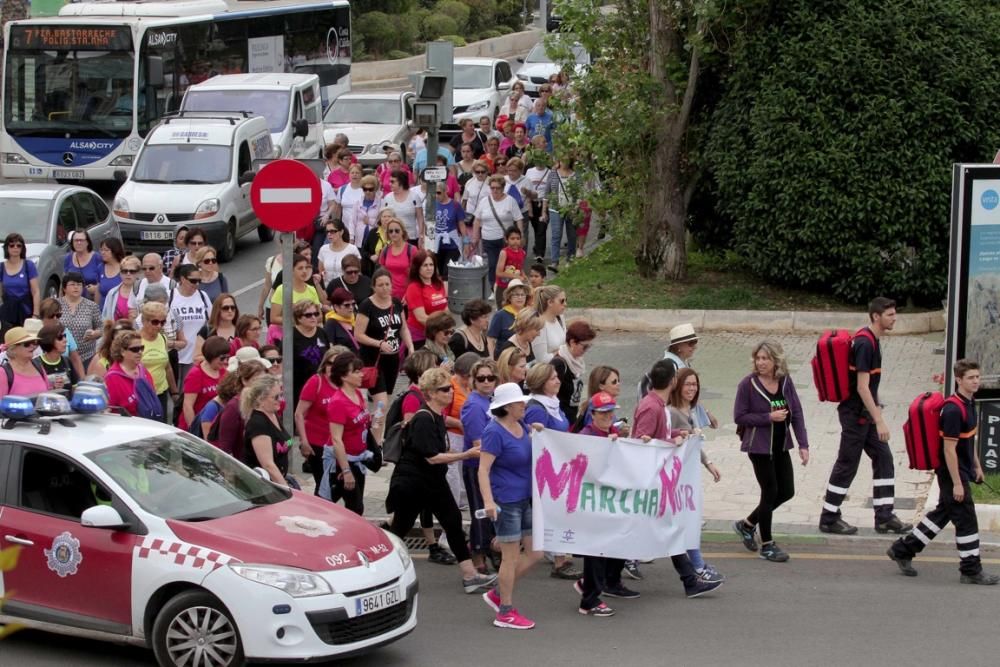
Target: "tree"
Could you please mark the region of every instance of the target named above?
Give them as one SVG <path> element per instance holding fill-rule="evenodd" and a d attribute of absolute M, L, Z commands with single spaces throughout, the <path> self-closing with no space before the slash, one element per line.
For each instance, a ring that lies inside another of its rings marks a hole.
<path fill-rule="evenodd" d="M 711 0 L 623 0 L 610 9 L 593 0 L 558 0 L 554 12 L 563 17 L 562 33 L 569 33 L 591 53 L 594 61 L 587 74 L 574 82 L 573 97 L 564 104 L 564 121 L 556 137 L 557 149 L 571 151 L 600 176 L 602 191 L 588 193 L 592 207 L 613 219 L 625 238 L 634 238 L 636 265 L 643 276 L 684 280 L 687 272 L 686 226 L 688 206 L 700 173 L 691 130 L 699 103 L 699 82 L 707 61 L 712 62 L 733 33 L 747 23 L 747 11 L 768 4 L 762 0 L 729 2 L 723 11 Z M 557 35 L 549 37 L 550 50 L 570 73 L 573 65 L 568 40 Z"/>

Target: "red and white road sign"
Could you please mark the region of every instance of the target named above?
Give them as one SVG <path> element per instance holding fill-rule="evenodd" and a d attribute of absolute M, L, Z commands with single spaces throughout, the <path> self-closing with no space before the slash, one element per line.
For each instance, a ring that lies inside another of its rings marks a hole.
<path fill-rule="evenodd" d="M 263 224 L 279 232 L 293 232 L 313 222 L 319 212 L 321 201 L 321 187 L 318 179 L 313 170 L 303 163 L 289 159 L 282 159 L 268 163 L 256 174 L 250 188 L 251 204 L 255 213 Z"/>

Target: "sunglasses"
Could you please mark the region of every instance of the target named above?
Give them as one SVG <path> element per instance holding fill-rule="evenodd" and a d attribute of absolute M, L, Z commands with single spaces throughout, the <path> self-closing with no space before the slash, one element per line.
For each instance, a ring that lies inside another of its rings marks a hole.
<path fill-rule="evenodd" d="M 119 271 L 123 274 L 128 275 L 133 275 L 139 273 L 139 269 L 122 269 Z"/>
<path fill-rule="evenodd" d="M 387 233 L 391 235 L 400 234 L 402 233 L 402 230 L 398 229 L 389 229 L 388 228 Z"/>
<path fill-rule="evenodd" d="M 347 275 L 356 275 L 360 274 L 360 270 L 354 269 L 343 271 Z"/>
<path fill-rule="evenodd" d="M 64 333 L 60 334 L 59 333 L 56 337 L 56 340 L 59 341 L 66 340 L 66 334 Z"/>
<path fill-rule="evenodd" d="M 63 314 L 60 310 L 59 312 L 55 313 L 47 318 L 45 319 L 57 319 L 62 318 Z"/>
<path fill-rule="evenodd" d="M 151 319 L 147 321 L 153 326 L 162 326 L 166 323 L 166 319 Z"/>
<path fill-rule="evenodd" d="M 402 161 L 399 159 L 389 159 L 388 162 L 393 163 L 399 163 Z"/>
<path fill-rule="evenodd" d="M 10 248 L 23 248 L 23 244 L 19 242 L 11 242 L 13 243 L 9 243 L 7 247 Z"/>
<path fill-rule="evenodd" d="M 142 346 L 132 346 L 125 349 L 130 352 L 136 354 L 140 354 L 144 351 Z"/>
<path fill-rule="evenodd" d="M 488 172 L 485 170 L 475 170 L 475 172 L 474 173 L 478 175 L 486 175 Z"/>
<path fill-rule="evenodd" d="M 302 317 L 308 317 L 310 318 L 315 317 L 319 317 L 321 313 L 313 311 L 303 313 Z"/>
<path fill-rule="evenodd" d="M 193 278 L 189 277 L 185 279 L 192 284 L 196 285 L 201 283 L 201 278 Z"/>
<path fill-rule="evenodd" d="M 273 357 L 264 357 L 266 360 L 273 364 L 281 364 L 283 359 L 284 358 L 280 356 L 277 356 Z"/>
<path fill-rule="evenodd" d="M 237 310 L 237 306 L 233 305 L 223 305 L 222 307 L 221 305 L 221 310 L 226 311 L 231 311 L 229 312 L 235 311 Z"/>
<path fill-rule="evenodd" d="M 445 335 L 449 337 L 451 337 L 455 333 L 453 329 L 449 329 L 449 330 L 444 331 Z"/>
<path fill-rule="evenodd" d="M 213 257 L 208 257 L 210 258 L 206 258 L 201 261 L 202 264 L 218 264 L 218 260 L 217 259 Z"/>
<path fill-rule="evenodd" d="M 475 377 L 475 380 L 479 382 L 495 382 L 497 379 L 497 375 L 479 375 Z"/>
<path fill-rule="evenodd" d="M 190 240 L 186 242 L 189 247 L 199 247 L 204 245 L 205 243 L 204 241 L 200 241 Z"/>
<path fill-rule="evenodd" d="M 444 386 L 435 388 L 435 391 L 441 393 L 447 393 L 453 391 L 453 387 L 450 385 L 446 386 Z"/>
<path fill-rule="evenodd" d="M 362 188 L 363 192 L 374 192 L 375 190 L 375 188 L 364 187 Z"/>
<path fill-rule="evenodd" d="M 18 345 L 25 348 L 30 349 L 32 349 L 38 346 L 38 341 L 29 341 L 22 343 L 16 344 Z"/>

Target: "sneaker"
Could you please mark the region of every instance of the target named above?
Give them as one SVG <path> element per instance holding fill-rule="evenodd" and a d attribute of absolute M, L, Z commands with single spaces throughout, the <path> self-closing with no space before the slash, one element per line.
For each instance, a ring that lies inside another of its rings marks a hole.
<path fill-rule="evenodd" d="M 544 266 L 544 258 L 540 255 L 536 255 L 534 259 L 536 264 L 543 264 Z"/>
<path fill-rule="evenodd" d="M 768 561 L 781 563 L 789 560 L 788 554 L 783 551 L 773 540 L 772 542 L 762 545 L 760 549 L 759 556 L 760 558 Z"/>
<path fill-rule="evenodd" d="M 557 567 L 553 567 L 550 573 L 550 577 L 567 580 L 577 580 L 582 576 L 582 572 L 576 569 L 571 561 L 567 561 Z"/>
<path fill-rule="evenodd" d="M 456 557 L 449 551 L 439 546 L 441 545 L 434 544 L 429 547 L 429 552 L 428 561 L 434 563 L 446 565 L 454 565 L 457 561 Z"/>
<path fill-rule="evenodd" d="M 696 573 L 700 580 L 710 583 L 726 581 L 726 577 L 716 570 L 713 566 L 706 563 L 704 568 Z"/>
<path fill-rule="evenodd" d="M 584 593 L 583 583 L 584 583 L 582 578 L 580 578 L 575 581 L 573 585 L 574 591 L 578 594 L 582 596 Z"/>
<path fill-rule="evenodd" d="M 535 628 L 535 623 L 529 619 L 523 616 L 515 609 L 511 609 L 509 612 L 502 614 L 498 611 L 493 623 L 496 627 L 520 630 L 525 630 Z"/>
<path fill-rule="evenodd" d="M 476 593 L 483 588 L 491 585 L 498 579 L 496 574 L 490 575 L 478 573 L 471 578 L 463 579 L 463 586 L 465 593 L 470 594 Z"/>
<path fill-rule="evenodd" d="M 983 572 L 980 572 L 974 575 L 961 575 L 960 582 L 964 584 L 987 585 L 995 585 L 1000 583 L 1000 576 Z"/>
<path fill-rule="evenodd" d="M 602 617 L 609 617 L 615 615 L 615 610 L 602 601 L 597 605 L 590 609 L 579 608 L 578 610 L 581 615 L 592 616 L 601 618 Z"/>
<path fill-rule="evenodd" d="M 548 271 L 555 274 L 558 274 L 559 270 L 558 265 L 556 264 L 550 264 L 547 268 Z"/>
<path fill-rule="evenodd" d="M 640 571 L 638 562 L 634 560 L 631 560 L 624 563 L 623 573 L 634 580 L 642 580 L 645 578 Z"/>
<path fill-rule="evenodd" d="M 496 588 L 494 587 L 482 595 L 483 600 L 496 612 L 499 613 L 501 603 L 501 599 Z"/>
<path fill-rule="evenodd" d="M 750 551 L 758 551 L 758 546 L 755 534 L 755 528 L 748 526 L 744 520 L 741 519 L 734 522 L 733 527 L 734 531 L 739 535 L 745 548 Z"/>
<path fill-rule="evenodd" d="M 889 558 L 896 563 L 902 575 L 910 577 L 914 577 L 918 576 L 918 572 L 912 566 L 912 559 L 901 558 L 896 556 L 891 546 L 886 553 Z"/>
<path fill-rule="evenodd" d="M 603 594 L 610 597 L 626 599 L 636 599 L 640 597 L 640 593 L 632 590 L 619 583 L 617 586 L 610 587 L 604 590 Z"/>
<path fill-rule="evenodd" d="M 827 524 L 820 523 L 819 528 L 821 532 L 840 535 L 852 535 L 857 533 L 857 527 L 852 526 L 839 517 L 833 523 Z"/>
<path fill-rule="evenodd" d="M 913 528 L 911 524 L 903 523 L 894 513 L 887 522 L 875 522 L 875 531 L 881 534 L 890 533 L 902 534 L 910 532 Z"/>
<path fill-rule="evenodd" d="M 692 587 L 685 589 L 686 597 L 690 599 L 696 598 L 715 590 L 721 586 L 724 582 L 709 582 L 699 581 Z"/>

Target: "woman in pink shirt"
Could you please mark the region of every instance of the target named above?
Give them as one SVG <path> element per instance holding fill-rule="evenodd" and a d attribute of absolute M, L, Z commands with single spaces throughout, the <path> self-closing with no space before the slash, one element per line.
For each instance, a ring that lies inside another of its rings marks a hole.
<path fill-rule="evenodd" d="M 329 421 L 327 413 L 328 407 L 338 389 L 330 379 L 330 368 L 333 360 L 341 351 L 332 347 L 325 353 L 314 375 L 307 380 L 301 392 L 294 414 L 294 421 L 300 444 L 301 453 L 308 458 L 315 485 L 315 495 L 319 495 L 323 471 L 323 456 L 324 448 L 330 445 Z"/>
<path fill-rule="evenodd" d="M 201 411 L 203 407 L 217 395 L 219 383 L 226 373 L 226 366 L 229 359 L 230 343 L 219 336 L 209 336 L 202 346 L 203 361 L 191 368 L 184 381 L 183 409 L 178 424 L 179 428 L 186 429 Z"/>
<path fill-rule="evenodd" d="M 390 273 L 392 285 L 392 298 L 403 300 L 409 281 L 411 260 L 418 249 L 408 242 L 408 237 L 404 224 L 397 218 L 392 216 L 385 226 L 389 242 L 383 249 L 379 255 L 378 263 Z"/>
<path fill-rule="evenodd" d="M 24 396 L 28 396 L 47 391 L 49 387 L 46 374 L 38 362 L 33 359 L 38 346 L 38 338 L 23 327 L 13 327 L 5 335 L 4 340 L 6 348 L 7 358 L 0 367 L 0 397 L 10 394 Z M 8 381 L 9 376 L 13 376 L 13 382 Z"/>
<path fill-rule="evenodd" d="M 135 385 L 137 379 L 141 377 L 148 382 L 151 389 L 154 385 L 152 377 L 141 364 L 143 342 L 138 331 L 121 331 L 113 340 L 110 353 L 112 364 L 105 376 L 105 382 L 110 406 L 123 408 L 133 416 L 138 415 L 138 395 Z"/>

